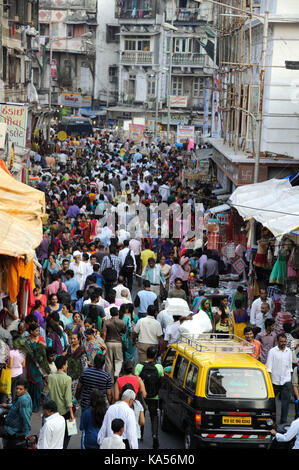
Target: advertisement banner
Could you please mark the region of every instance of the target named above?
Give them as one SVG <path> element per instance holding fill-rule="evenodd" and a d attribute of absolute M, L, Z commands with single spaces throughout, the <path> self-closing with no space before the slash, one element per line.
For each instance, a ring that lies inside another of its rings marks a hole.
<path fill-rule="evenodd" d="M 216 138 L 217 139 L 221 138 L 221 116 L 219 102 L 219 76 L 218 74 L 213 77 L 213 90 L 214 88 L 213 94 L 212 115 L 212 138 Z"/>
<path fill-rule="evenodd" d="M 210 85 L 210 81 L 207 77 L 205 80 L 204 103 L 204 110 L 203 129 L 203 134 L 206 135 L 209 133 L 209 111 L 210 95 L 210 91 L 209 87 Z"/>
<path fill-rule="evenodd" d="M 190 139 L 193 139 L 194 141 L 195 135 L 195 130 L 194 126 L 178 126 L 177 129 L 177 142 L 186 141 Z"/>
<path fill-rule="evenodd" d="M 7 124 L 3 123 L 0 123 L 0 148 L 2 151 L 5 147 L 5 143 L 7 130 Z"/>
<path fill-rule="evenodd" d="M 56 59 L 54 59 L 52 60 L 51 71 L 51 75 L 52 79 L 56 79 L 57 75 L 57 63 Z"/>
<path fill-rule="evenodd" d="M 140 143 L 143 137 L 144 127 L 143 125 L 131 124 L 129 126 L 129 139 L 137 143 Z"/>
<path fill-rule="evenodd" d="M 79 108 L 82 107 L 82 98 L 81 94 L 77 93 L 61 93 L 60 98 L 61 102 L 59 103 L 64 106 L 77 107 Z"/>
<path fill-rule="evenodd" d="M 81 96 L 81 106 L 83 107 L 90 108 L 92 105 L 92 96 Z"/>
<path fill-rule="evenodd" d="M 188 96 L 179 96 L 171 95 L 170 98 L 170 107 L 177 107 L 186 108 L 188 104 Z"/>
<path fill-rule="evenodd" d="M 5 123 L 7 126 L 7 132 L 9 144 L 13 143 L 15 145 L 21 147 L 26 147 L 26 135 L 27 123 L 28 107 L 24 105 L 20 105 L 0 104 L 0 123 Z"/>

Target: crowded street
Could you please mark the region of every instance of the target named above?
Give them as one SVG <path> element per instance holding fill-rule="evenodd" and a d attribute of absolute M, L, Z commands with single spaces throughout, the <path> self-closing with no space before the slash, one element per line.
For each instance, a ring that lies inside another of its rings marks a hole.
<path fill-rule="evenodd" d="M 203 450 L 263 450 L 270 455 L 279 450 L 299 449 L 299 203 L 298 102 L 299 38 L 298 33 L 299 3 L 292 0 L 261 1 L 247 0 L 29 0 L 0 2 L 1 73 L 0 102 L 0 442 L 1 456 L 8 450 L 60 450 L 62 455 L 76 449 L 85 457 L 89 450 L 101 450 L 104 464 L 139 465 L 146 463 L 198 465 Z"/>

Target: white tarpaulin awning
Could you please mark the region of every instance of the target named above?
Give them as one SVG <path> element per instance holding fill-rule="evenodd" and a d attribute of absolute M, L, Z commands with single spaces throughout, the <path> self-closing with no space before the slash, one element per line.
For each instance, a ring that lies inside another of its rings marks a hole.
<path fill-rule="evenodd" d="M 241 216 L 246 220 L 253 218 L 271 231 L 276 238 L 299 229 L 299 187 L 293 187 L 288 180 L 271 179 L 265 182 L 238 187 L 231 196 L 229 201 L 238 211 Z"/>
<path fill-rule="evenodd" d="M 216 206 L 207 210 L 207 212 L 209 212 L 213 214 L 222 213 L 220 212 L 225 212 L 231 209 L 231 207 L 227 204 L 221 204 L 223 205 Z"/>

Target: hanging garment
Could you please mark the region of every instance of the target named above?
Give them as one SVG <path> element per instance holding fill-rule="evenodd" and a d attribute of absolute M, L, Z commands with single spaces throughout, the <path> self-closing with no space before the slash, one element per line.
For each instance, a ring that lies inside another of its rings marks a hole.
<path fill-rule="evenodd" d="M 269 283 L 274 284 L 284 284 L 287 274 L 286 254 L 285 250 L 281 250 L 281 251 L 275 264 L 273 268 L 270 276 Z"/>

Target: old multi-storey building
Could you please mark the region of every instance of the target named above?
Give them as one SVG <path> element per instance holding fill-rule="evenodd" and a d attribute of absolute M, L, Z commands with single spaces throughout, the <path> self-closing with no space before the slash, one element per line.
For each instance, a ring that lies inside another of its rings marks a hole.
<path fill-rule="evenodd" d="M 38 0 L 24 1 L 26 0 L 12 1 L 4 0 L 0 7 L 0 20 L 1 24 L 0 37 L 1 42 L 0 55 L 0 68 L 1 72 L 0 93 L 0 102 L 28 102 L 28 85 L 31 81 L 32 61 L 36 60 L 33 41 L 37 33 L 38 25 Z"/>
<path fill-rule="evenodd" d="M 206 28 L 211 19 L 211 9 L 196 2 L 177 0 L 115 0 L 115 14 L 120 30 L 116 38 L 119 52 L 118 87 L 118 105 L 114 111 L 110 108 L 110 116 L 116 120 L 129 119 L 135 115 L 144 116 L 144 120 L 153 126 L 158 121 L 159 129 L 167 130 L 168 124 L 174 132 L 179 124 L 185 124 L 194 125 L 198 131 L 202 131 L 203 123 L 205 98 L 207 102 L 206 110 L 210 108 L 211 95 L 210 91 L 213 61 L 209 57 L 202 45 L 207 37 Z M 167 109 L 170 104 L 170 115 Z M 210 117 L 206 116 L 207 124 Z"/>
<path fill-rule="evenodd" d="M 255 183 L 269 179 L 286 177 L 298 170 L 299 155 L 298 146 L 298 71 L 286 68 L 286 61 L 295 61 L 295 68 L 298 68 L 299 54 L 298 24 L 299 20 L 299 3 L 295 0 L 266 0 L 254 1 L 224 0 L 224 6 L 216 6 L 215 27 L 218 32 L 219 56 L 219 68 L 215 82 L 219 87 L 219 92 L 215 92 L 215 104 L 219 103 L 217 117 L 214 122 L 211 142 L 214 148 L 213 159 L 218 180 L 225 192 L 229 194 L 239 185 Z M 239 15 L 230 15 L 231 7 L 240 8 Z"/>
<path fill-rule="evenodd" d="M 114 105 L 118 103 L 118 93 L 119 83 L 118 79 L 119 63 L 120 25 L 119 27 L 118 19 L 115 14 L 115 0 L 98 0 L 98 28 L 97 37 L 96 60 L 96 71 L 95 94 L 95 98 L 99 105 Z"/>
<path fill-rule="evenodd" d="M 95 44 L 97 24 L 97 0 L 40 0 L 39 20 L 40 38 L 43 55 L 43 74 L 38 84 L 39 94 L 42 103 L 53 105 L 58 104 L 67 105 L 74 110 L 91 107 L 94 93 L 95 75 Z"/>

